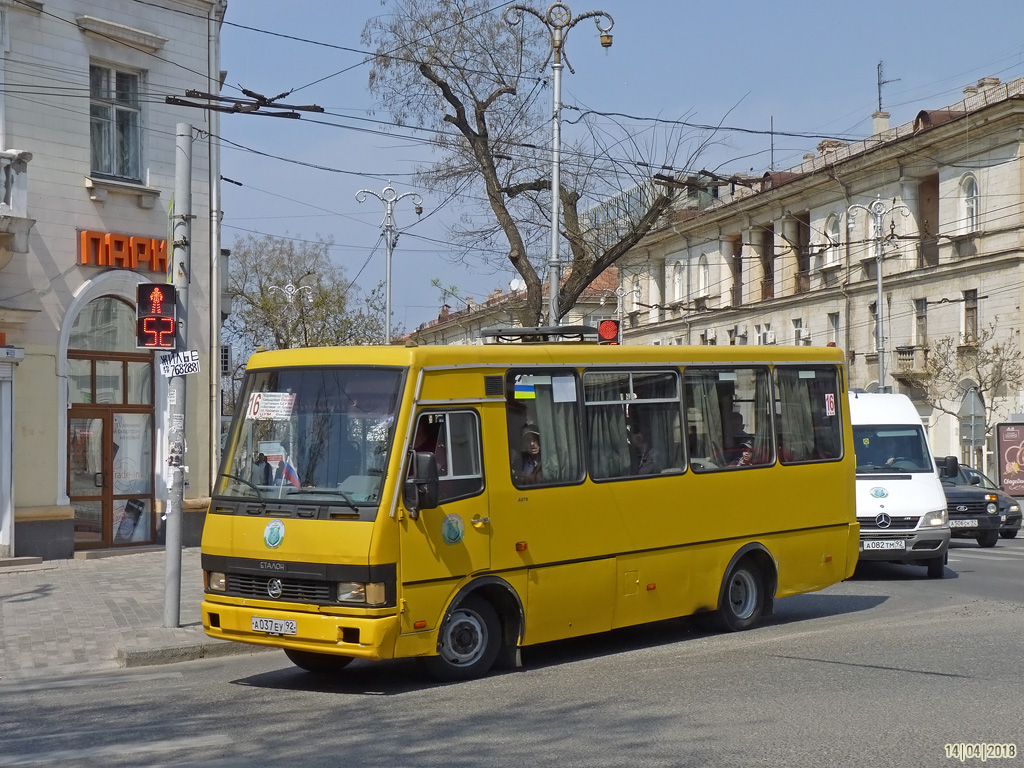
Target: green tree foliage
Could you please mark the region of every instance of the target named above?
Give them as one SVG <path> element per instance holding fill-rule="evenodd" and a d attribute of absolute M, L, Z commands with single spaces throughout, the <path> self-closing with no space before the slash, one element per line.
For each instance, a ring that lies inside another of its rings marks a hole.
<path fill-rule="evenodd" d="M 443 195 L 469 203 L 468 212 L 449 234 L 462 256 L 489 259 L 506 266 L 509 261 L 527 285 L 528 323 L 539 324 L 543 302 L 542 272 L 549 258 L 551 162 L 550 145 L 551 92 L 547 82 L 550 41 L 547 30 L 533 17 L 510 27 L 503 14 L 507 4 L 481 0 L 384 0 L 389 12 L 366 23 L 362 40 L 376 51 L 369 87 L 396 122 L 432 129 L 439 160 L 419 172 L 417 182 Z M 559 315 L 564 315 L 591 282 L 636 244 L 666 214 L 674 193 L 652 184 L 648 169 L 673 162 L 676 154 L 691 140 L 689 163 L 706 144 L 706 139 L 652 127 L 651 132 L 624 129 L 607 116 L 572 118 L 586 127 L 575 131 L 578 138 L 564 140 L 560 178 L 561 230 L 568 254 L 562 254 L 564 277 L 558 300 Z M 616 197 L 613 213 L 596 220 L 586 210 Z M 577 44 L 593 44 L 593 22 L 585 19 L 586 32 L 577 33 Z"/>
<path fill-rule="evenodd" d="M 242 367 L 250 354 L 259 348 L 274 349 L 383 343 L 384 337 L 383 289 L 380 285 L 368 295 L 363 295 L 355 285 L 345 279 L 343 270 L 332 263 L 329 253 L 333 243 L 330 239 L 307 240 L 249 235 L 234 241 L 229 260 L 229 280 L 227 288 L 232 295 L 232 312 L 223 325 L 223 340 L 233 346 L 236 365 Z"/>

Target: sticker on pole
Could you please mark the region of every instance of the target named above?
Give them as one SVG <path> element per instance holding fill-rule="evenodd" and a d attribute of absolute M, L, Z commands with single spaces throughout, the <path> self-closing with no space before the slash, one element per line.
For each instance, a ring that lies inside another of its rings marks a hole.
<path fill-rule="evenodd" d="M 200 372 L 199 354 L 198 350 L 188 350 L 172 354 L 160 355 L 159 361 L 161 374 L 165 377 L 181 376 Z"/>
<path fill-rule="evenodd" d="M 245 418 L 251 420 L 267 420 L 276 421 L 287 420 L 291 417 L 295 400 L 295 394 L 284 392 L 257 392 L 250 395 L 246 412 Z"/>

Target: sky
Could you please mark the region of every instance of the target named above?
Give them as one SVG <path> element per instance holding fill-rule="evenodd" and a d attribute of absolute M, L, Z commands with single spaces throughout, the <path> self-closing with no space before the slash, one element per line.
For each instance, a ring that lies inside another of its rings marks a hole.
<path fill-rule="evenodd" d="M 879 108 L 878 65 L 883 62 L 882 104 L 894 126 L 911 121 L 920 110 L 940 108 L 963 99 L 963 88 L 983 77 L 999 77 L 1003 83 L 1024 75 L 1023 7 L 1018 0 L 919 3 L 806 1 L 697 3 L 686 0 L 594 0 L 584 5 L 567 0 L 573 15 L 599 9 L 614 18 L 612 48 L 602 49 L 594 22 L 586 19 L 570 31 L 564 46 L 575 75 L 564 69 L 561 100 L 566 106 L 624 115 L 619 121 L 645 131 L 653 118 L 722 126 L 695 165 L 727 175 L 793 167 L 826 136 L 852 141 L 871 135 L 871 114 Z M 457 286 L 461 297 L 483 300 L 494 290 L 507 290 L 515 271 L 479 262 L 455 265 L 450 259 L 446 229 L 466 211 L 413 184 L 412 171 L 435 160 L 421 133 L 378 123 L 389 119 L 367 88 L 366 50 L 359 37 L 368 18 L 389 11 L 379 0 L 230 0 L 221 39 L 225 96 L 242 97 L 241 88 L 269 96 L 290 92 L 284 103 L 321 105 L 324 114 L 306 113 L 298 121 L 237 114 L 222 116 L 222 175 L 233 182 L 222 184 L 223 246 L 249 234 L 306 239 L 333 237 L 332 259 L 366 292 L 385 280 L 386 256 L 380 234 L 386 206 L 374 196 L 356 202 L 360 189 L 380 193 L 390 184 L 397 194 L 419 193 L 424 215 L 417 217 L 411 197 L 397 201 L 393 212 L 400 236 L 392 254 L 392 320 L 407 332 L 437 317 L 443 297 L 432 281 Z M 572 127 L 563 125 L 563 142 L 571 138 Z M 548 2 L 532 6 L 545 12 Z"/>

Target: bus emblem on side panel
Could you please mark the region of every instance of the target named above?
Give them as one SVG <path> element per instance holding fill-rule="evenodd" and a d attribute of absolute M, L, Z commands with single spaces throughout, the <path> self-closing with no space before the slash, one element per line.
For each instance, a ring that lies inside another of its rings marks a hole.
<path fill-rule="evenodd" d="M 875 487 L 870 490 L 870 495 L 874 498 L 885 498 L 889 495 L 886 489 L 882 487 Z"/>
<path fill-rule="evenodd" d="M 463 540 L 464 534 L 464 523 L 459 515 L 452 513 L 445 516 L 441 524 L 441 535 L 444 542 L 448 544 L 458 544 Z"/>
<path fill-rule="evenodd" d="M 276 519 L 269 522 L 265 528 L 264 537 L 264 542 L 267 547 L 272 549 L 277 547 L 282 543 L 285 531 L 283 522 Z"/>

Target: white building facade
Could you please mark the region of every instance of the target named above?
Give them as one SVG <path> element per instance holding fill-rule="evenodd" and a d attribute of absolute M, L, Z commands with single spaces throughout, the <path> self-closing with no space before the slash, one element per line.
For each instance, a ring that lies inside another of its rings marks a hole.
<path fill-rule="evenodd" d="M 217 94 L 221 80 L 219 38 L 226 0 L 172 0 L 158 4 L 117 0 L 0 0 L 0 166 L 4 197 L 0 209 L 0 556 L 70 557 L 76 550 L 157 543 L 168 492 L 169 421 L 168 380 L 161 375 L 153 352 L 136 348 L 135 307 L 137 284 L 168 281 L 173 244 L 168 242 L 169 212 L 175 187 L 177 126 L 192 126 L 191 276 L 186 324 L 189 348 L 200 352 L 201 373 L 187 377 L 185 402 L 186 544 L 195 537 L 209 498 L 218 424 L 220 291 L 218 114 L 166 104 L 166 97 L 182 97 L 188 89 Z"/>
<path fill-rule="evenodd" d="M 1004 84 L 989 77 L 966 89 L 964 100 L 943 109 L 921 112 L 913 122 L 890 129 L 886 113 L 875 114 L 875 135 L 854 145 L 825 141 L 796 168 L 762 177 L 704 180 L 716 188 L 715 200 L 698 211 L 686 210 L 674 215 L 618 263 L 623 283 L 637 291 L 624 330 L 626 344 L 833 344 L 846 350 L 851 388 L 905 392 L 917 400 L 937 455 L 954 454 L 981 468 L 991 466 L 991 451 L 965 451 L 957 417 L 925 404 L 918 389 L 929 352 L 935 355 L 937 339 L 953 339 L 956 355 L 969 356 L 986 333 L 995 334 L 988 342 L 1021 345 L 1021 306 L 1024 288 L 1024 79 Z M 993 422 L 1024 410 L 1021 392 L 993 389 Z M 878 349 L 878 285 L 882 285 L 882 349 Z M 868 209 L 874 202 L 882 210 L 881 225 Z M 964 388 L 980 384 L 965 375 Z M 957 402 L 944 402 L 955 413 Z"/>

